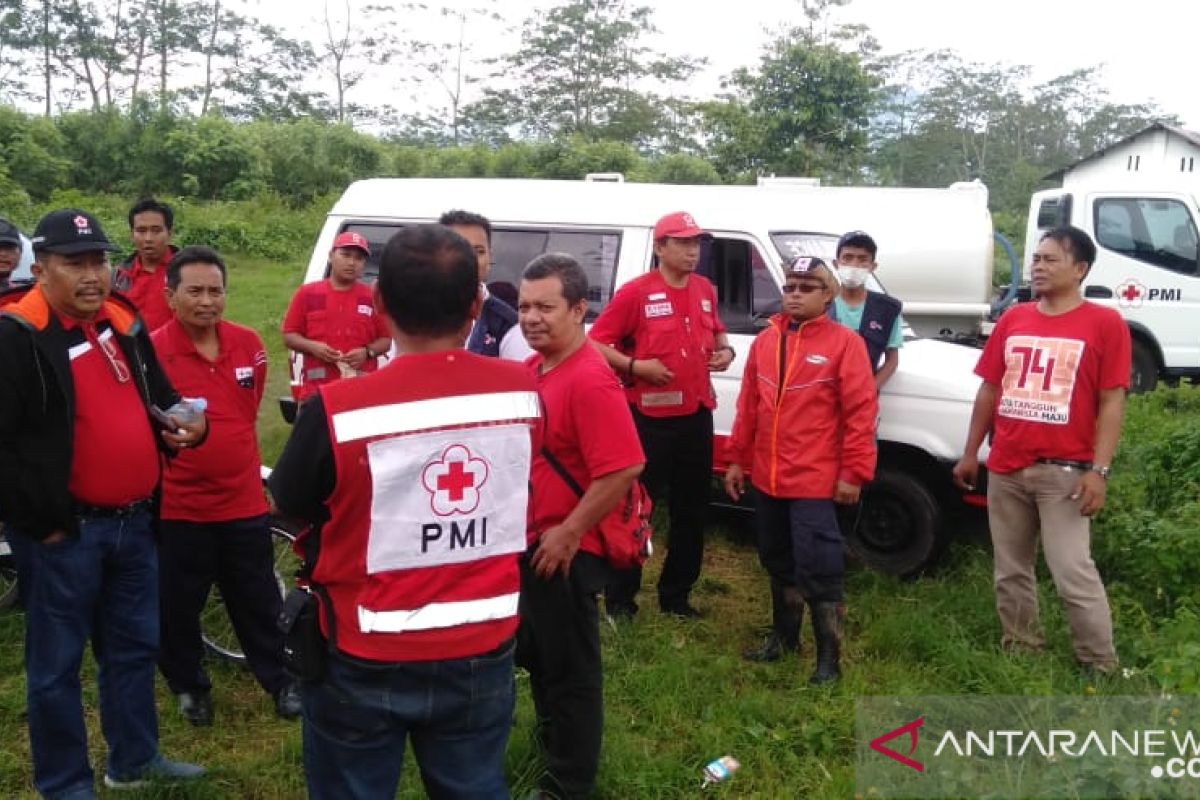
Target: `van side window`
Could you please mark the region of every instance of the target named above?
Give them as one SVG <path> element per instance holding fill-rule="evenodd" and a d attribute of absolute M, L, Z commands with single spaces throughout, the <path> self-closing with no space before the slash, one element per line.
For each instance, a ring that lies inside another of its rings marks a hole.
<path fill-rule="evenodd" d="M 1187 206 L 1177 200 L 1150 198 L 1103 198 L 1096 201 L 1094 208 L 1094 225 L 1098 244 L 1104 248 L 1152 265 L 1188 275 L 1197 274 L 1200 257 L 1200 236 Z"/>
<path fill-rule="evenodd" d="M 571 255 L 579 262 L 588 278 L 588 306 L 587 321 L 593 321 L 613 295 L 621 235 L 619 231 L 573 230 L 554 229 L 549 230 L 494 228 L 491 242 L 492 262 L 488 283 L 495 293 L 501 296 L 510 289 L 514 294 L 520 283 L 523 270 L 530 261 L 546 252 L 562 252 Z"/>
<path fill-rule="evenodd" d="M 750 241 L 715 236 L 702 252 L 702 263 L 698 270 L 712 279 L 717 291 L 720 317 L 730 333 L 756 334 L 762 327 L 762 322 L 781 309 L 781 294 L 777 284 L 758 248 Z"/>
<path fill-rule="evenodd" d="M 378 277 L 380 257 L 388 240 L 404 226 L 397 224 L 379 224 L 349 223 L 338 234 L 348 231 L 356 232 L 363 236 L 367 239 L 371 251 L 366 264 L 362 280 L 367 283 L 374 283 Z M 324 276 L 328 278 L 328 265 Z"/>

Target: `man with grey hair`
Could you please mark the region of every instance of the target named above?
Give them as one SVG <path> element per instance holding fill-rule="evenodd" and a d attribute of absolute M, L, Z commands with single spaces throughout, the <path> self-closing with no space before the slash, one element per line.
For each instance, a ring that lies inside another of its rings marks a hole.
<path fill-rule="evenodd" d="M 570 255 L 551 253 L 536 258 L 525 269 L 519 291 L 518 313 L 522 334 L 536 353 L 527 363 L 535 373 L 544 406 L 545 425 L 542 449 L 532 466 L 531 546 L 522 562 L 521 624 L 518 634 L 518 662 L 528 669 L 547 770 L 540 789 L 544 797 L 579 798 L 591 796 L 598 768 L 603 728 L 602 675 L 597 598 L 610 576 L 596 525 L 622 500 L 643 468 L 645 459 L 622 388 L 601 354 L 589 344 L 583 325 L 587 307 L 588 279 L 580 266 Z"/>

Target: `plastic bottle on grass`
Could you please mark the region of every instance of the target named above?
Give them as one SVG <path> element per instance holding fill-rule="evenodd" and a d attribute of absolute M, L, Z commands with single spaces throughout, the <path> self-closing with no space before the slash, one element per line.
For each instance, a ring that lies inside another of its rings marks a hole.
<path fill-rule="evenodd" d="M 740 767 L 740 763 L 733 757 L 728 755 L 710 762 L 704 769 L 704 774 L 702 787 L 706 788 L 711 785 L 718 783 L 727 779 Z"/>

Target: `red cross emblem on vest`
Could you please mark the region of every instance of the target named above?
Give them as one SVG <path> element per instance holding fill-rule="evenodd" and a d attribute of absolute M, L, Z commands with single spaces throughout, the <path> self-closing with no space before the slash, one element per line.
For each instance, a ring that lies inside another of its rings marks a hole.
<path fill-rule="evenodd" d="M 465 445 L 454 444 L 445 448 L 440 458 L 427 463 L 422 470 L 422 484 L 430 495 L 431 509 L 436 516 L 449 516 L 453 514 L 471 514 L 480 504 L 480 490 L 487 481 L 489 473 L 488 463 L 482 458 L 475 456 Z"/>

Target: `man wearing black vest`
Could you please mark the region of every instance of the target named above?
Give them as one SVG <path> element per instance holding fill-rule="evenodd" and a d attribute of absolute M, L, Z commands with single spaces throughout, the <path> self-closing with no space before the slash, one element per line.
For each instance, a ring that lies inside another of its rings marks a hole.
<path fill-rule="evenodd" d="M 491 225 L 489 219 L 479 214 L 457 209 L 443 213 L 438 223 L 450 228 L 467 240 L 475 253 L 478 265 L 480 284 L 484 293 L 484 301 L 479 316 L 475 321 L 467 341 L 466 349 L 477 354 L 523 362 L 534 352 L 526 342 L 517 323 L 517 312 L 511 305 L 490 292 L 486 282 L 491 266 Z"/>
<path fill-rule="evenodd" d="M 843 235 L 838 242 L 835 262 L 842 289 L 830 310 L 834 318 L 863 337 L 874 372 L 876 389 L 880 390 L 898 367 L 899 360 L 898 349 L 903 346 L 901 313 L 902 303 L 894 297 L 865 288 L 867 279 L 877 268 L 876 258 L 877 246 L 872 237 L 863 231 L 853 231 Z"/>

